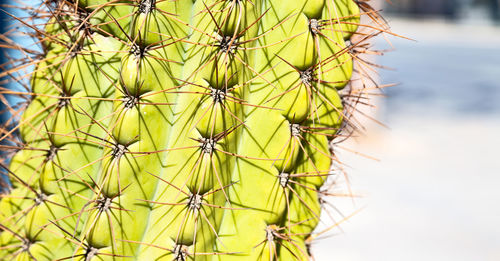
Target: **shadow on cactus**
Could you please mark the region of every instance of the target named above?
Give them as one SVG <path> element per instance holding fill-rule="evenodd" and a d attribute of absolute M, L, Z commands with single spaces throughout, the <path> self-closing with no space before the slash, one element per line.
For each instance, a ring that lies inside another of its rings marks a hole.
<path fill-rule="evenodd" d="M 0 131 L 4 157 L 0 163 L 11 184 L 0 200 L 0 260 L 312 260 L 311 244 L 323 231 L 315 231 L 323 211 L 331 210 L 325 198 L 336 194 L 328 190 L 344 177 L 342 165 L 335 155 L 336 145 L 361 127 L 353 114 L 379 86 L 368 76 L 376 65 L 363 55 L 381 53 L 370 49 L 372 38 L 382 33 L 391 34 L 380 15 L 364 1 L 336 0 L 291 1 L 255 0 L 155 1 L 47 0 L 39 6 L 16 6 L 20 10 L 31 14 L 29 19 L 6 13 L 36 41 L 37 46 L 27 46 L 13 42 L 19 29 L 13 29 L 2 37 L 2 47 L 19 51 L 2 68 L 1 76 L 23 87 L 22 91 L 1 87 L 0 97 L 13 117 Z M 8 104 L 8 97 L 17 97 L 20 102 Z"/>

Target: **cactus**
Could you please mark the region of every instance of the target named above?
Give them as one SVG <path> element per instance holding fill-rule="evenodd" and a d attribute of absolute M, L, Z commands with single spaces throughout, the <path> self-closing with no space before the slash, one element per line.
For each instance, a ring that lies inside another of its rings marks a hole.
<path fill-rule="evenodd" d="M 42 26 L 31 26 L 24 19 L 16 18 L 32 30 L 42 50 L 38 53 L 11 42 L 28 57 L 3 73 L 2 77 L 35 66 L 20 78 L 30 78 L 29 91 L 19 93 L 2 87 L 1 94 L 29 97 L 15 124 L 1 129 L 2 150 L 10 151 L 2 165 L 12 184 L 0 200 L 0 260 L 306 260 L 312 257 L 309 247 L 320 219 L 323 197 L 328 194 L 320 188 L 336 170 L 331 163 L 336 159 L 332 141 L 340 140 L 353 125 L 350 104 L 353 68 L 363 47 L 374 34 L 357 33 L 362 14 L 380 21 L 376 12 L 364 1 L 342 0 L 194 0 L 158 1 L 46 0 L 41 8 L 29 8 L 39 19 L 46 19 Z"/>

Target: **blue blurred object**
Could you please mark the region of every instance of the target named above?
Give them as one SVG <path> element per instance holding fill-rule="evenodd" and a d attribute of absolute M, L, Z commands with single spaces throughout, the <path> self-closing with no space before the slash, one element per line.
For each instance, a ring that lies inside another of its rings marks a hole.
<path fill-rule="evenodd" d="M 397 50 L 382 57 L 377 61 L 381 64 L 396 68 L 396 71 L 380 71 L 381 77 L 384 82 L 392 82 L 401 83 L 401 87 L 387 88 L 386 93 L 390 98 L 384 100 L 386 113 L 384 115 L 388 121 L 403 116 L 434 115 L 439 114 L 445 117 L 485 117 L 497 118 L 500 114 L 500 90 L 498 82 L 498 75 L 500 71 L 500 27 L 484 24 L 479 25 L 447 22 L 440 20 L 428 20 L 404 19 L 392 20 L 393 29 L 398 32 L 406 31 L 408 36 L 419 41 L 413 42 L 397 38 L 392 41 Z"/>
<path fill-rule="evenodd" d="M 458 10 L 460 6 L 460 1 L 456 0 L 399 0 L 388 6 L 387 10 L 400 14 L 423 15 L 442 15 L 450 17 L 456 17 Z"/>
<path fill-rule="evenodd" d="M 5 26 L 7 23 L 7 18 L 5 14 L 6 13 L 0 12 L 0 34 L 3 34 L 5 31 L 7 26 Z M 5 112 L 6 106 L 1 101 L 0 103 L 0 123 L 4 123 L 6 120 L 8 116 Z M 0 49 L 1 50 L 0 55 L 0 69 L 3 70 L 4 65 L 6 61 L 5 59 L 4 52 L 7 50 Z M 4 85 L 4 80 L 6 79 L 0 78 L 0 81 L 1 85 Z M 4 2 L 4 0 L 0 0 L 0 6 L 3 6 Z"/>
<path fill-rule="evenodd" d="M 403 86 L 396 88 L 390 88 L 386 91 L 391 98 L 385 100 L 387 104 L 387 111 L 391 112 L 391 117 L 395 117 L 399 113 L 410 113 L 414 115 L 419 114 L 440 113 L 460 115 L 485 115 L 500 114 L 500 88 L 498 88 L 497 78 L 500 71 L 500 47 L 495 49 L 480 48 L 468 45 L 460 46 L 454 45 L 450 42 L 444 42 L 440 45 L 421 43 L 417 45 L 402 41 L 397 43 L 398 49 L 398 58 L 394 59 L 389 55 L 381 59 L 381 63 L 389 64 L 399 69 L 395 72 L 383 72 L 384 81 L 393 82 L 402 82 Z"/>
<path fill-rule="evenodd" d="M 9 116 L 6 105 L 2 102 L 0 102 L 0 126 L 3 126 L 6 121 L 8 120 Z M 7 28 L 6 24 L 8 23 L 7 18 L 4 12 L 0 12 L 0 34 L 4 34 Z M 5 170 L 0 167 L 0 194 L 4 191 L 7 179 L 5 175 Z M 7 61 L 5 55 L 6 50 L 0 48 L 0 70 L 4 70 L 4 66 Z M 0 78 L 0 84 L 3 88 L 7 79 L 3 78 Z M 3 159 L 5 152 L 0 148 L 0 159 Z M 6 2 L 4 0 L 0 0 L 0 7 Z M 0 141 L 0 145 L 4 144 L 6 141 Z M 4 135 L 0 134 L 0 137 Z"/>
<path fill-rule="evenodd" d="M 499 19 L 500 21 L 500 0 L 476 0 L 476 1 L 485 5 L 486 5 L 486 8 L 490 11 L 492 18 L 498 21 Z"/>
<path fill-rule="evenodd" d="M 500 20 L 500 0 L 395 0 L 390 4 L 386 4 L 386 10 L 395 14 L 419 17 L 437 16 L 441 16 L 449 18 L 461 18 L 461 16 L 466 15 L 472 10 L 478 8 L 482 8 L 486 10 L 487 15 L 496 20 Z"/>

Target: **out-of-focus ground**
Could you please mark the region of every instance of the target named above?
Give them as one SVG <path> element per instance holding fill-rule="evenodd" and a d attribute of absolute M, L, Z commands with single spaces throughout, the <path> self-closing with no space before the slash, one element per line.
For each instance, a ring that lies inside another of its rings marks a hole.
<path fill-rule="evenodd" d="M 364 209 L 340 225 L 341 231 L 333 229 L 332 237 L 315 242 L 312 249 L 317 260 L 369 261 L 373 260 L 396 261 L 404 260 L 433 261 L 495 261 L 500 260 L 500 27 L 494 27 L 487 22 L 451 21 L 436 19 L 419 19 L 395 18 L 387 15 L 393 31 L 418 40 L 414 42 L 389 37 L 397 50 L 377 59 L 377 63 L 393 67 L 397 71 L 381 71 L 380 76 L 382 83 L 400 83 L 400 85 L 386 90 L 387 98 L 376 102 L 378 109 L 375 113 L 376 118 L 388 125 L 390 130 L 366 120 L 366 135 L 352 140 L 342 146 L 376 157 L 381 161 L 370 160 L 348 152 L 340 152 L 339 157 L 347 164 L 352 190 L 363 197 L 354 200 L 336 199 L 331 201 L 347 216 L 360 208 Z M 384 49 L 389 47 L 382 41 L 377 46 Z"/>

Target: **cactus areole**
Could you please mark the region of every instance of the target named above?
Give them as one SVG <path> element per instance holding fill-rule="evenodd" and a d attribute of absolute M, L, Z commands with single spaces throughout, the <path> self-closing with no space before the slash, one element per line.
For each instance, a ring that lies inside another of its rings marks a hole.
<path fill-rule="evenodd" d="M 366 1 L 342 0 L 114 0 L 47 0 L 39 7 L 24 8 L 37 16 L 33 26 L 19 17 L 18 22 L 30 29 L 41 48 L 39 52 L 28 52 L 28 47 L 17 46 L 29 58 L 10 70 L 19 71 L 30 65 L 34 68 L 23 76 L 31 81 L 23 97 L 29 97 L 14 123 L 1 128 L 2 150 L 9 151 L 1 166 L 9 177 L 10 185 L 0 200 L 0 260 L 310 260 L 314 253 L 311 249 L 323 209 L 324 183 L 341 170 L 332 163 L 336 161 L 334 141 L 343 140 L 351 122 L 348 98 L 356 96 L 351 92 L 360 48 L 368 43 L 370 34 L 361 34 L 361 16 L 378 17 Z"/>

